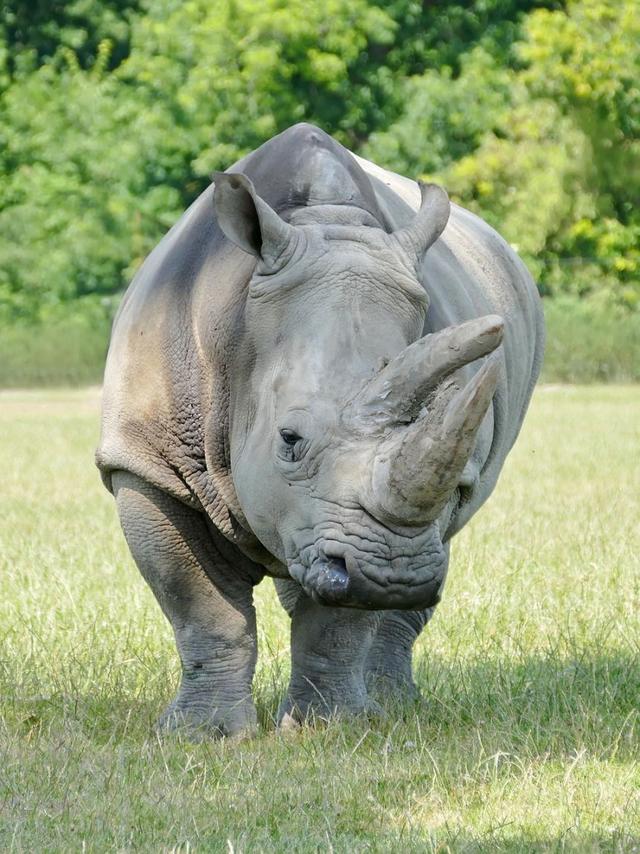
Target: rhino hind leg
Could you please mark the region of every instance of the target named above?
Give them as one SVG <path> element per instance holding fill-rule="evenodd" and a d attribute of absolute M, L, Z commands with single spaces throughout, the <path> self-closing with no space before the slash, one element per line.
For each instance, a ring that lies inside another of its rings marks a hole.
<path fill-rule="evenodd" d="M 253 579 L 240 567 L 231 565 L 221 552 L 202 515 L 129 472 L 116 472 L 113 476 L 113 485 L 122 526 L 133 558 L 173 628 L 182 666 L 182 675 L 178 694 L 161 717 L 158 726 L 163 731 L 178 731 L 194 739 L 223 735 L 238 737 L 253 734 L 257 725 L 256 710 L 250 693 L 257 654 L 256 622 L 252 599 Z"/>
<path fill-rule="evenodd" d="M 435 610 L 435 606 L 417 611 L 391 610 L 385 612 L 370 646 L 365 666 L 365 680 L 371 695 L 381 702 L 395 701 L 405 699 L 419 699 L 420 693 L 414 679 L 412 662 L 414 644 Z M 447 568 L 450 553 L 448 543 L 446 548 Z"/>
<path fill-rule="evenodd" d="M 364 669 L 367 653 L 380 619 L 380 613 L 324 606 L 314 602 L 302 592 L 296 596 L 292 586 L 277 583 L 281 600 L 291 615 L 291 678 L 287 694 L 280 708 L 278 719 L 280 728 L 296 727 L 300 723 L 327 720 L 335 716 L 366 713 L 377 715 L 381 708 L 368 696 L 364 676 Z"/>
<path fill-rule="evenodd" d="M 274 584 L 280 603 L 291 618 L 299 601 L 305 594 L 300 584 L 296 581 L 292 579 L 274 578 Z"/>

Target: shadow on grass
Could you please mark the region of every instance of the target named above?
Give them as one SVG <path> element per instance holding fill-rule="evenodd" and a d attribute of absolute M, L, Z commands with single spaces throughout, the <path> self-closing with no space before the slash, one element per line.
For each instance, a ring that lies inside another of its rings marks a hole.
<path fill-rule="evenodd" d="M 417 701 L 389 701 L 385 705 L 386 717 L 367 724 L 384 735 L 399 721 L 418 723 L 424 738 L 432 743 L 460 738 L 473 731 L 500 735 L 501 749 L 512 754 L 522 751 L 562 755 L 576 750 L 578 745 L 613 746 L 623 754 L 639 749 L 634 739 L 624 737 L 639 714 L 640 682 L 640 657 L 622 652 L 592 657 L 560 658 L 553 655 L 527 657 L 516 663 L 504 659 L 453 663 L 443 659 L 423 657 L 417 668 L 417 680 L 423 696 Z M 172 696 L 153 690 L 133 698 L 122 688 L 110 694 L 104 689 L 92 694 L 58 692 L 47 696 L 31 697 L 9 696 L 5 689 L 3 707 L 5 726 L 16 735 L 29 738 L 41 731 L 65 727 L 81 733 L 96 744 L 149 737 L 155 721 Z M 285 673 L 262 670 L 254 688 L 262 733 L 273 729 L 279 704 L 286 688 Z M 355 738 L 365 723 L 351 729 Z M 171 684 L 158 679 L 154 684 Z"/>
<path fill-rule="evenodd" d="M 566 752 L 575 749 L 576 742 L 593 743 L 617 737 L 627 722 L 630 726 L 640 713 L 640 656 L 629 651 L 596 656 L 559 657 L 553 654 L 527 657 L 518 662 L 501 659 L 450 664 L 446 661 L 422 658 L 417 668 L 417 679 L 423 698 L 415 707 L 420 720 L 429 729 L 451 737 L 466 728 L 498 728 L 507 742 L 504 749 L 517 751 L 523 740 L 540 751 Z M 634 741 L 628 747 L 639 747 Z"/>
<path fill-rule="evenodd" d="M 609 834 L 590 834 L 582 833 L 573 835 L 569 832 L 558 837 L 541 838 L 527 835 L 505 840 L 497 834 L 479 839 L 460 835 L 450 842 L 439 842 L 436 836 L 430 845 L 425 845 L 424 841 L 419 841 L 415 849 L 409 844 L 408 850 L 417 850 L 430 854 L 493 854 L 610 854 L 630 854 L 638 851 L 639 838 L 623 832 L 613 831 Z M 388 843 L 393 844 L 394 840 L 390 839 Z"/>

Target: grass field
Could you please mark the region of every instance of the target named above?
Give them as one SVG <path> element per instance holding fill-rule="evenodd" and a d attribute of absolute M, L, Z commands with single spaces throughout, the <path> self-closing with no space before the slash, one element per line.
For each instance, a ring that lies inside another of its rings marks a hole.
<path fill-rule="evenodd" d="M 419 643 L 418 670 L 424 701 L 392 711 L 383 722 L 340 722 L 286 737 L 275 734 L 272 720 L 288 674 L 287 626 L 269 581 L 258 588 L 261 654 L 255 688 L 263 732 L 254 742 L 193 744 L 156 738 L 151 725 L 177 684 L 176 655 L 168 626 L 128 556 L 109 495 L 102 489 L 91 459 L 97 436 L 98 394 L 92 391 L 0 393 L 1 532 L 0 617 L 0 851 L 404 852 L 640 851 L 640 387 L 544 387 L 537 392 L 527 423 L 494 496 L 454 543 L 452 567 L 443 602 Z"/>

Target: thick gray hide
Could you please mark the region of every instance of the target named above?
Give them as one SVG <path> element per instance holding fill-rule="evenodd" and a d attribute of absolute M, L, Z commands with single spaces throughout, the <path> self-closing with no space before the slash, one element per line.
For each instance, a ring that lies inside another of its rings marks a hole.
<path fill-rule="evenodd" d="M 373 709 L 373 694 L 401 687 L 412 693 L 411 647 L 439 599 L 448 563 L 449 541 L 489 496 L 520 427 L 542 361 L 543 325 L 538 295 L 525 266 L 500 236 L 476 216 L 449 203 L 439 188 L 424 187 L 355 156 L 314 126 L 303 124 L 289 128 L 216 178 L 148 257 L 128 290 L 114 324 L 105 377 L 102 434 L 96 458 L 106 486 L 113 492 L 131 552 L 174 629 L 184 672 L 179 694 L 161 718 L 162 725 L 237 735 L 256 727 L 250 689 L 257 650 L 252 588 L 266 573 L 275 577 L 280 598 L 292 617 L 292 678 L 279 718 L 287 726 L 310 716 Z"/>

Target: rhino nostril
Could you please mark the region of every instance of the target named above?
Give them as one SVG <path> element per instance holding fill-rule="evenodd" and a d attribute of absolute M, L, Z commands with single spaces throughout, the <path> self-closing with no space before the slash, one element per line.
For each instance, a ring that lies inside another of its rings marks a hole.
<path fill-rule="evenodd" d="M 316 564 L 317 574 L 313 585 L 319 597 L 328 603 L 338 603 L 344 600 L 348 592 L 350 579 L 347 570 L 345 561 L 341 558 L 323 558 Z"/>

